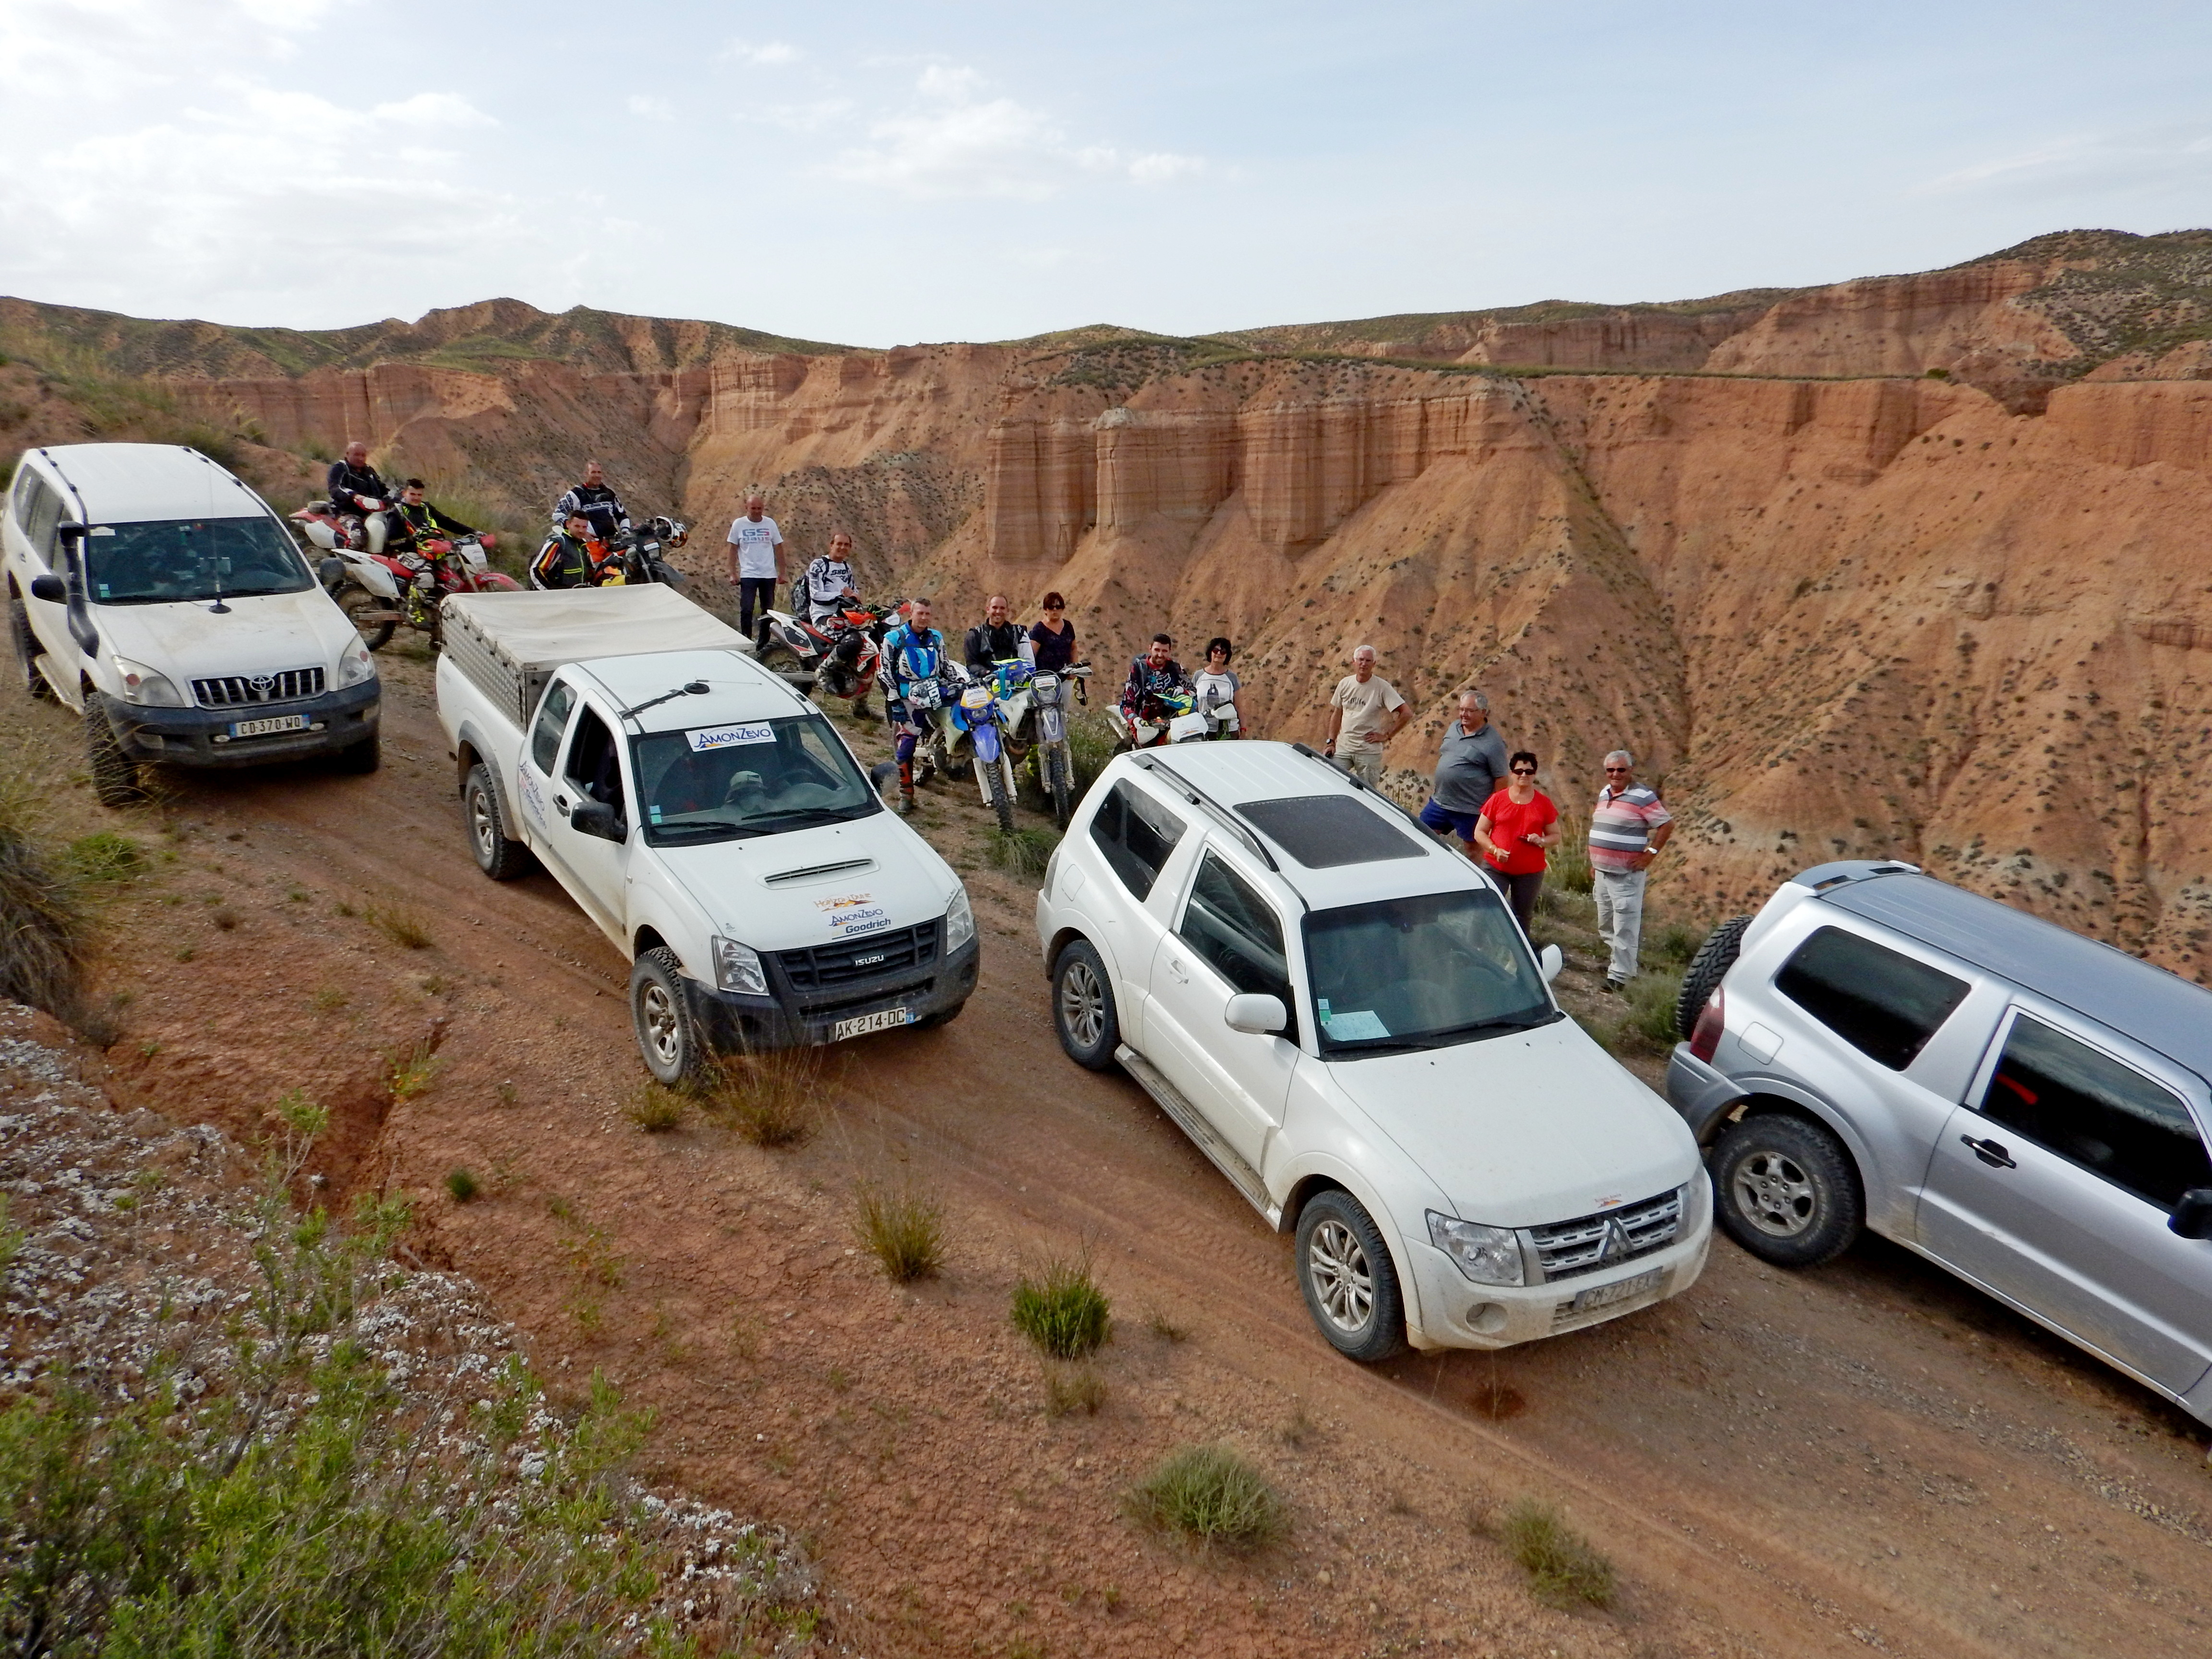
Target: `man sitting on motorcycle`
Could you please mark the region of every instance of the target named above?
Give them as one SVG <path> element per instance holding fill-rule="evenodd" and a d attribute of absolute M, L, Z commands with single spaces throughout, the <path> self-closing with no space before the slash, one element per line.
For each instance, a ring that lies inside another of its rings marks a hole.
<path fill-rule="evenodd" d="M 847 601 L 857 603 L 860 597 L 854 584 L 850 561 L 853 544 L 850 535 L 841 530 L 831 537 L 829 553 L 811 560 L 805 574 L 805 590 L 809 621 L 818 628 L 838 615 Z"/>
<path fill-rule="evenodd" d="M 938 678 L 944 672 L 945 646 L 943 635 L 933 627 L 929 600 L 918 597 L 910 601 L 908 621 L 887 633 L 882 643 L 883 680 L 886 694 L 886 717 L 893 732 L 901 796 L 900 811 L 911 815 L 915 806 L 913 762 L 915 751 L 928 714 L 913 705 L 909 698 L 915 685 Z"/>
<path fill-rule="evenodd" d="M 573 514 L 581 513 L 588 522 L 592 538 L 604 544 L 613 541 L 617 530 L 627 532 L 633 528 L 627 510 L 615 491 L 605 485 L 604 471 L 599 461 L 590 459 L 586 465 L 584 482 L 567 490 L 554 505 L 552 522 L 556 534 Z"/>
<path fill-rule="evenodd" d="M 532 586 L 541 589 L 589 588 L 599 583 L 606 552 L 592 537 L 591 521 L 582 511 L 568 514 L 563 526 L 550 536 L 532 561 L 529 572 Z"/>
<path fill-rule="evenodd" d="M 341 459 L 330 465 L 325 489 L 339 518 L 359 520 L 366 529 L 368 550 L 379 556 L 385 551 L 388 526 L 384 514 L 392 503 L 392 490 L 368 463 L 368 452 L 366 444 L 357 440 L 348 442 Z"/>
<path fill-rule="evenodd" d="M 986 621 L 966 632 L 963 658 L 967 666 L 987 676 L 995 662 L 1018 658 L 1024 636 L 1021 629 L 1010 620 L 1010 604 L 1005 595 L 994 594 L 988 599 Z"/>
<path fill-rule="evenodd" d="M 1182 669 L 1172 658 L 1173 639 L 1164 633 L 1156 634 L 1146 654 L 1133 660 L 1120 705 L 1123 715 L 1133 721 L 1141 717 L 1146 700 L 1176 692 L 1182 689 L 1186 679 Z"/>
<path fill-rule="evenodd" d="M 426 503 L 424 483 L 419 478 L 409 478 L 402 487 L 398 501 L 386 511 L 386 554 L 410 571 L 416 592 L 433 607 L 443 598 L 444 589 L 438 579 L 438 562 L 422 547 L 425 541 L 476 534 L 475 530 Z"/>

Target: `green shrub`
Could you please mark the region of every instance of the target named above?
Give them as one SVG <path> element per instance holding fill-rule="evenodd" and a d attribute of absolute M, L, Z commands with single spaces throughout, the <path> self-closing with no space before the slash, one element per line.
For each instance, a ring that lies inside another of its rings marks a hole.
<path fill-rule="evenodd" d="M 1680 970 L 1645 972 L 1629 982 L 1624 994 L 1626 1006 L 1609 1045 L 1620 1053 L 1667 1053 L 1680 1038 L 1675 1022 L 1675 1006 L 1683 979 Z"/>
<path fill-rule="evenodd" d="M 1686 968 L 1695 956 L 1705 938 L 1704 932 L 1686 922 L 1672 920 L 1661 925 L 1651 937 L 1650 948 L 1662 960 L 1679 969 Z"/>
<path fill-rule="evenodd" d="M 465 1204 L 472 1201 L 479 1194 L 479 1186 L 476 1177 L 466 1168 L 457 1166 L 447 1174 L 445 1183 L 451 1196 L 459 1203 Z"/>
<path fill-rule="evenodd" d="M 143 850 L 136 842 L 112 830 L 100 830 L 70 842 L 64 854 L 64 864 L 76 880 L 88 886 L 112 886 L 127 883 L 144 872 L 147 863 Z"/>
<path fill-rule="evenodd" d="M 1016 830 L 1012 834 L 993 833 L 987 842 L 987 856 L 993 866 L 1020 878 L 1040 878 L 1061 836 L 1055 831 L 1027 827 Z"/>
<path fill-rule="evenodd" d="M 1049 1260 L 1035 1279 L 1025 1275 L 1016 1284 L 1012 1304 L 1012 1321 L 1046 1356 L 1072 1361 L 1085 1358 L 1106 1342 L 1111 1331 L 1110 1304 L 1092 1277 L 1087 1258 Z"/>
<path fill-rule="evenodd" d="M 1067 740 L 1072 772 L 1072 803 L 1081 799 L 1118 750 L 1119 738 L 1103 713 L 1092 710 L 1073 712 L 1067 724 Z M 1108 701 L 1120 696 L 1119 683 L 1109 678 L 1097 695 Z"/>
<path fill-rule="evenodd" d="M 1547 853 L 1547 888 L 1555 886 L 1571 894 L 1589 895 L 1593 890 L 1595 878 L 1589 855 L 1587 823 L 1562 811 L 1559 826 L 1560 839 Z"/>
<path fill-rule="evenodd" d="M 1173 1454 L 1124 1496 L 1124 1510 L 1135 1521 L 1154 1531 L 1175 1533 L 1206 1547 L 1255 1547 L 1279 1537 L 1287 1528 L 1286 1506 L 1256 1468 L 1225 1446 L 1192 1447 Z"/>
<path fill-rule="evenodd" d="M 1497 1535 L 1518 1564 L 1529 1574 L 1531 1592 L 1548 1605 L 1565 1608 L 1579 1603 L 1600 1607 L 1610 1606 L 1616 1591 L 1614 1575 L 1610 1564 L 1550 1507 L 1531 1499 L 1522 1499 L 1510 1508 L 1497 1526 Z"/>
<path fill-rule="evenodd" d="M 53 857 L 38 834 L 35 785 L 21 775 L 0 779 L 0 998 L 39 1008 L 67 1023 L 75 1024 L 83 1012 L 83 981 L 91 947 L 91 920 L 65 857 Z"/>
<path fill-rule="evenodd" d="M 861 1243 L 878 1261 L 888 1278 L 896 1283 L 907 1283 L 936 1274 L 942 1264 L 945 1247 L 943 1205 L 908 1190 L 885 1191 L 871 1185 L 860 1188 L 855 1231 Z"/>

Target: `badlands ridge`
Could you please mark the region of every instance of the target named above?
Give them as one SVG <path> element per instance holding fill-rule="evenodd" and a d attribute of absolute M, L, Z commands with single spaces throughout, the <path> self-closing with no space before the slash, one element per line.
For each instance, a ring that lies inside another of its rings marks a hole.
<path fill-rule="evenodd" d="M 1101 327 L 1019 342 L 859 350 L 714 325 L 492 302 L 320 334 L 169 323 L 0 299 L 0 445 L 173 434 L 182 421 L 232 434 L 245 471 L 271 489 L 304 490 L 310 453 L 365 436 L 388 471 L 415 471 L 521 526 L 594 453 L 634 505 L 701 523 L 691 566 L 705 569 L 744 491 L 758 486 L 803 556 L 848 526 L 869 584 L 937 592 L 963 618 L 994 587 L 1025 605 L 1060 587 L 1095 659 L 1108 664 L 1163 623 L 1185 641 L 1230 633 L 1263 732 L 1303 738 L 1352 645 L 1370 641 L 1421 716 L 1392 750 L 1394 764 L 1425 769 L 1453 689 L 1482 683 L 1509 739 L 1540 750 L 1557 794 L 1583 811 L 1604 749 L 1632 747 L 1685 825 L 1653 890 L 1659 907 L 1706 920 L 1755 904 L 1778 877 L 1829 856 L 1902 856 L 2202 979 L 2212 976 L 2212 231 L 2152 236 L 2066 232 L 1944 270 L 1668 305 L 1537 307 L 1172 339 Z"/>

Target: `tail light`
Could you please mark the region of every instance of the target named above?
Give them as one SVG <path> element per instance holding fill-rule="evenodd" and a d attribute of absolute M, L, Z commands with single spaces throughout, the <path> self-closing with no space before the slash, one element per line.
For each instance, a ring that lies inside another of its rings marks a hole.
<path fill-rule="evenodd" d="M 1689 1041 L 1690 1052 L 1699 1061 L 1709 1063 L 1714 1059 L 1725 1024 L 1724 992 L 1717 986 L 1698 1014 Z"/>

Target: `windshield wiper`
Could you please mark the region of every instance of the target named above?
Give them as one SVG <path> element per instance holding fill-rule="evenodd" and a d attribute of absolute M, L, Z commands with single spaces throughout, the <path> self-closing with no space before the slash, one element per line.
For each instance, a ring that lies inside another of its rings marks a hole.
<path fill-rule="evenodd" d="M 824 807 L 794 809 L 780 812 L 753 815 L 744 821 L 750 826 L 775 825 L 787 828 L 806 827 L 817 824 L 844 822 L 866 814 L 863 807 L 857 806 L 851 809 Z"/>
<path fill-rule="evenodd" d="M 1422 1034 L 1421 1046 L 1425 1048 L 1448 1046 L 1454 1042 L 1480 1036 L 1502 1034 L 1533 1029 L 1552 1023 L 1561 1016 L 1557 1010 L 1547 1010 L 1524 1015 L 1515 1015 L 1474 1022 Z"/>
<path fill-rule="evenodd" d="M 753 837 L 767 832 L 750 823 L 724 819 L 691 820 L 680 823 L 653 823 L 647 827 L 657 836 L 673 836 L 689 833 L 709 834 L 726 836 Z"/>
<path fill-rule="evenodd" d="M 1422 1052 L 1432 1045 L 1426 1042 L 1391 1039 L 1378 1039 L 1368 1041 L 1332 1044 L 1325 1058 L 1360 1057 Z"/>

